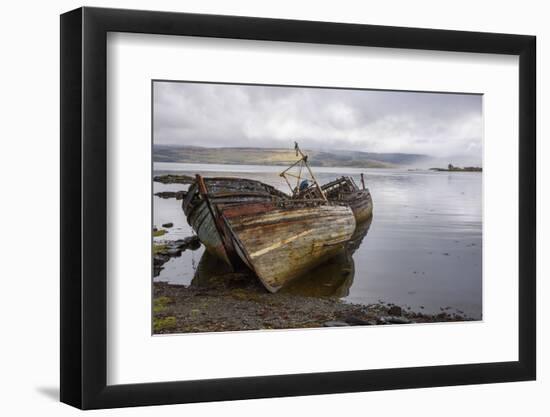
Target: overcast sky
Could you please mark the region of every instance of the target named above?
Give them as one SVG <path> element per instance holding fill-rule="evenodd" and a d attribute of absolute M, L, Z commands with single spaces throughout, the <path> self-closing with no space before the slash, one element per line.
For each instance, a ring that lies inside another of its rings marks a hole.
<path fill-rule="evenodd" d="M 481 162 L 482 139 L 482 97 L 477 95 L 420 93 L 383 91 L 280 87 L 170 82 L 154 82 L 154 143 L 218 147 L 241 146 L 291 148 L 295 139 L 304 148 L 356 150 L 370 152 L 399 152 L 424 154 L 439 158 L 459 156 L 462 161 Z"/>

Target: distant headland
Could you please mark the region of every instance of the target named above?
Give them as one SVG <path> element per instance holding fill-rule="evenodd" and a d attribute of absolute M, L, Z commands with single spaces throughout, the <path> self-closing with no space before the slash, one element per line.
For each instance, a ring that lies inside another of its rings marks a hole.
<path fill-rule="evenodd" d="M 480 167 L 461 167 L 453 166 L 452 164 L 448 164 L 448 168 L 431 168 L 429 169 L 433 171 L 444 172 L 482 172 L 482 168 Z"/>
<path fill-rule="evenodd" d="M 260 148 L 250 147 L 246 148 L 230 147 L 210 148 L 194 146 L 161 145 L 155 144 L 153 148 L 153 161 L 158 162 L 199 163 L 214 163 L 237 164 L 288 166 L 297 160 L 294 149 Z M 307 149 L 303 151 L 309 156 L 308 161 L 311 166 L 324 167 L 382 168 L 391 168 L 415 165 L 424 162 L 428 159 L 427 155 L 400 153 L 382 153 L 336 150 L 325 151 L 319 150 Z"/>

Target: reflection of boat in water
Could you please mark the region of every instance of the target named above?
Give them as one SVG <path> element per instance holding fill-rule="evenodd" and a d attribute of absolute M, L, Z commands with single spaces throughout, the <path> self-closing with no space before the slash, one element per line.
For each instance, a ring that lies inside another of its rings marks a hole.
<path fill-rule="evenodd" d="M 321 297 L 326 296 L 336 297 L 340 298 L 348 296 L 349 292 L 354 280 L 355 270 L 355 263 L 352 255 L 358 249 L 367 233 L 371 223 L 371 218 L 368 221 L 357 224 L 356 228 L 352 236 L 343 249 L 335 256 L 291 283 L 281 291 L 283 292 L 307 296 Z"/>
<path fill-rule="evenodd" d="M 369 229 L 370 221 L 358 224 L 352 236 L 343 249 L 339 250 L 337 254 L 325 262 L 312 269 L 291 282 L 279 291 L 285 293 L 311 297 L 335 297 L 340 298 L 348 296 L 354 280 L 355 270 L 355 264 L 352 255 L 358 249 Z M 198 287 L 216 287 L 227 281 L 226 277 L 231 273 L 231 268 L 218 257 L 205 250 L 197 266 L 191 285 Z M 231 276 L 232 285 L 247 287 L 246 277 L 239 277 Z"/>
<path fill-rule="evenodd" d="M 356 228 L 352 236 L 346 245 L 346 249 L 350 254 L 354 254 L 356 250 L 360 247 L 364 238 L 367 234 L 369 230 L 370 226 L 372 222 L 372 216 L 369 219 L 363 222 L 359 222 L 356 224 Z"/>
<path fill-rule="evenodd" d="M 323 199 L 327 201 L 342 203 L 350 207 L 353 212 L 357 222 L 364 222 L 372 216 L 373 204 L 370 192 L 365 186 L 363 174 L 361 174 L 362 189 L 358 187 L 352 177 L 344 176 L 320 186 L 315 178 L 311 169 L 308 164 L 308 156 L 301 151 L 297 143 L 295 143 L 296 156 L 301 156 L 298 160 L 280 174 L 286 181 L 292 192 L 293 198 L 300 199 Z M 288 177 L 296 178 L 296 186 L 292 187 Z M 297 169 L 298 173 L 293 173 L 291 169 Z M 308 173 L 311 180 L 311 184 L 307 179 Z"/>
<path fill-rule="evenodd" d="M 218 280 L 223 280 L 225 275 L 226 276 L 232 272 L 232 268 L 220 258 L 208 251 L 204 251 L 196 267 L 194 275 L 190 285 L 197 287 L 208 287 L 216 285 Z"/>
<path fill-rule="evenodd" d="M 275 292 L 292 280 L 302 275 L 316 266 L 337 254 L 349 240 L 355 229 L 356 223 L 351 209 L 345 205 L 329 202 L 324 199 L 291 199 L 285 194 L 266 184 L 252 180 L 236 178 L 204 178 L 198 175 L 195 182 L 190 188 L 187 196 L 183 203 L 183 208 L 189 223 L 207 249 L 234 267 L 244 264 L 254 272 L 269 291 Z"/>
<path fill-rule="evenodd" d="M 312 297 L 336 297 L 341 298 L 347 296 L 352 285 L 355 273 L 355 268 L 354 261 L 350 253 L 346 249 L 342 249 L 334 257 L 305 274 L 289 284 L 280 292 Z"/>

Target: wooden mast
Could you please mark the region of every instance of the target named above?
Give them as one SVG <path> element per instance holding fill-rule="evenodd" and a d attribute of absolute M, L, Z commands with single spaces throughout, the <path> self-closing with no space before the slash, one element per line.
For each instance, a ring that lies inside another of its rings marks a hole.
<path fill-rule="evenodd" d="M 321 196 L 323 200 L 328 201 L 325 194 L 314 175 L 307 161 L 308 160 L 308 156 L 302 152 L 299 147 L 297 142 L 295 142 L 295 146 L 296 156 L 300 156 L 301 158 L 295 162 L 289 167 L 279 174 L 284 178 L 293 193 L 295 193 L 291 186 L 286 176 L 286 175 L 293 176 L 297 178 L 297 188 L 299 189 L 302 167 L 305 166 L 308 171 L 310 176 Z M 300 163 L 300 170 L 297 176 L 289 172 L 288 171 L 294 167 Z"/>

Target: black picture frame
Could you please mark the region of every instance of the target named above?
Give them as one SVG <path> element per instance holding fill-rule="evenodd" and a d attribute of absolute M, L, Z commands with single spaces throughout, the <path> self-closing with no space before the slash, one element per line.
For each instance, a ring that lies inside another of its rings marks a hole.
<path fill-rule="evenodd" d="M 61 337 L 61 401 L 79 408 L 89 409 L 322 394 L 532 380 L 536 377 L 536 40 L 533 36 L 303 21 L 244 17 L 94 8 L 84 7 L 61 15 Z M 106 41 L 108 32 L 121 32 L 277 41 L 517 55 L 519 59 L 519 294 L 519 361 L 507 362 L 265 376 L 107 386 L 107 315 L 106 308 L 107 180 Z"/>

